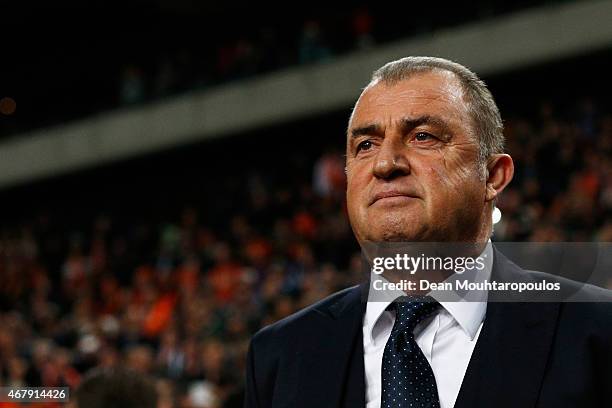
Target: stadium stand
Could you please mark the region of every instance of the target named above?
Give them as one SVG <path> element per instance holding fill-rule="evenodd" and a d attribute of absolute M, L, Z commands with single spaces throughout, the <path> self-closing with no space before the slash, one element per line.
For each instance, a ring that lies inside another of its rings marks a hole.
<path fill-rule="evenodd" d="M 61 0 L 49 5 L 6 3 L 3 14 L 10 16 L 5 23 L 5 33 L 19 33 L 19 39 L 6 42 L 0 89 L 18 102 L 20 112 L 0 128 L 0 137 L 76 119 L 121 106 L 131 106 L 196 89 L 202 89 L 287 67 L 322 62 L 354 50 L 367 49 L 408 36 L 431 32 L 437 29 L 507 14 L 545 4 L 561 4 L 561 1 L 528 0 L 514 1 L 478 1 L 467 4 L 450 4 L 442 9 L 429 5 L 397 4 L 389 14 L 388 7 L 372 1 L 334 8 L 313 5 L 309 10 L 282 4 L 266 5 L 244 3 L 232 6 L 165 0 L 153 2 L 133 1 L 108 1 L 85 7 L 68 0 Z M 403 15 L 419 15 L 418 24 L 405 24 Z M 24 24 L 33 30 L 22 31 Z"/>
<path fill-rule="evenodd" d="M 123 367 L 155 378 L 160 408 L 209 408 L 242 406 L 244 356 L 252 333 L 339 289 L 352 285 L 363 277 L 360 253 L 345 215 L 343 140 L 350 107 L 345 106 L 243 131 L 228 137 L 169 147 L 157 153 L 36 181 L 24 181 L 0 192 L 0 384 L 9 386 L 68 386 L 75 389 L 92 369 Z M 497 203 L 502 215 L 495 227 L 496 241 L 612 241 L 612 114 L 608 105 L 609 87 L 600 85 L 611 57 L 608 49 L 486 78 L 501 106 L 508 147 L 516 162 L 516 178 Z M 371 47 L 406 35 L 384 25 L 383 10 L 359 8 L 334 36 L 311 20 L 303 21 L 303 47 L 295 48 L 300 31 L 286 47 L 271 47 L 278 53 L 293 51 L 292 57 L 267 56 L 264 45 L 257 49 L 259 65 L 236 54 L 254 52 L 246 39 L 230 40 L 229 50 L 219 50 L 214 64 L 192 63 L 193 56 L 161 55 L 159 70 L 130 65 L 108 88 L 121 94 L 128 105 L 201 86 L 208 86 L 292 64 L 306 63 L 361 47 Z M 505 13 L 516 9 L 501 2 L 491 10 L 481 4 L 454 19 L 426 24 L 410 34 L 434 28 Z M 108 98 L 115 102 L 55 116 L 58 122 L 118 105 L 119 99 Z M 346 38 L 326 50 L 316 41 L 323 29 L 330 38 Z M 25 128 L 14 122 L 1 130 L 5 135 Z M 218 72 L 199 86 L 197 76 Z M 36 126 L 50 123 L 43 117 Z"/>
<path fill-rule="evenodd" d="M 76 185 L 58 192 L 67 196 L 32 216 L 4 224 L 0 233 L 0 298 L 2 303 L 0 343 L 2 384 L 41 386 L 76 386 L 86 371 L 95 367 L 127 366 L 134 370 L 156 376 L 163 407 L 190 407 L 241 406 L 241 376 L 248 339 L 254 331 L 362 278 L 359 255 L 344 213 L 342 155 L 336 150 L 322 150 L 317 146 L 304 154 L 278 145 L 273 166 L 260 166 L 239 178 L 216 163 L 188 168 L 142 188 L 132 185 L 134 192 L 115 199 L 117 207 L 113 208 L 106 193 L 82 199 Z M 504 217 L 495 227 L 496 239 L 548 241 L 612 240 L 612 116 L 586 100 L 578 104 L 570 121 L 557 116 L 554 105 L 542 104 L 536 120 L 517 118 L 506 121 L 507 143 L 517 162 L 517 178 L 498 203 Z M 293 169 L 292 175 L 279 176 L 278 168 Z M 265 138 L 257 143 L 261 149 L 274 143 Z M 207 147 L 213 155 L 226 145 Z M 237 162 L 245 159 L 245 151 L 235 153 Z M 181 186 L 166 189 L 166 183 L 174 182 Z M 185 202 L 201 195 L 200 202 Z M 142 194 L 156 184 L 158 189 Z"/>

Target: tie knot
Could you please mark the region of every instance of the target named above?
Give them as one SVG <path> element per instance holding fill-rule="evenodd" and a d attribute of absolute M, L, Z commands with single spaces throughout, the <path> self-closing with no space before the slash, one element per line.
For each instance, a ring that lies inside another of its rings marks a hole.
<path fill-rule="evenodd" d="M 396 311 L 396 323 L 394 329 L 403 332 L 407 332 L 411 333 L 418 324 L 434 312 L 440 305 L 439 303 L 429 296 L 402 296 L 394 301 L 393 305 Z"/>

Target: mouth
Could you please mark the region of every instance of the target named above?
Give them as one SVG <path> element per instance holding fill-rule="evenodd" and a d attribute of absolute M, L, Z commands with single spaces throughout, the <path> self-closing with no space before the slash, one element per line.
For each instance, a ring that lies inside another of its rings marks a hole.
<path fill-rule="evenodd" d="M 408 201 L 418 198 L 417 196 L 411 193 L 399 191 L 386 191 L 384 192 L 380 192 L 375 194 L 370 202 L 370 206 L 378 202 L 395 203 L 399 204 Z"/>

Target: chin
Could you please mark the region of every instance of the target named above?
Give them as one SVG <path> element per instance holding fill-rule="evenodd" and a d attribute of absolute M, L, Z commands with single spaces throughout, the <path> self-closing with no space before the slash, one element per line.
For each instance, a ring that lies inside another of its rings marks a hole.
<path fill-rule="evenodd" d="M 393 213 L 388 213 L 384 217 L 368 217 L 363 224 L 369 231 L 368 235 L 372 241 L 385 242 L 413 242 L 422 241 L 426 238 L 428 229 L 424 223 L 422 217 L 406 216 L 408 214 L 396 215 L 394 217 Z"/>
<path fill-rule="evenodd" d="M 381 236 L 380 242 L 419 242 L 424 240 L 417 234 L 410 233 L 406 232 L 389 232 Z"/>
<path fill-rule="evenodd" d="M 389 225 L 378 225 L 375 231 L 371 231 L 370 236 L 371 237 L 370 241 L 379 242 L 416 242 L 425 240 L 426 235 L 423 228 L 419 228 L 413 224 L 403 223 L 400 225 L 395 224 Z M 410 229 L 405 227 L 410 226 Z"/>
<path fill-rule="evenodd" d="M 423 215 L 415 212 L 397 211 L 393 208 L 389 209 L 370 208 L 352 213 L 349 208 L 349 216 L 354 234 L 358 241 L 363 243 L 368 242 L 418 242 L 426 240 L 430 229 L 424 219 Z"/>

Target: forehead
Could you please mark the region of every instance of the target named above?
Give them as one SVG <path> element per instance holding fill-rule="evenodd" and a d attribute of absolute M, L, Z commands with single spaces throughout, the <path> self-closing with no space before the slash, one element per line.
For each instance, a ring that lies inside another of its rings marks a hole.
<path fill-rule="evenodd" d="M 469 115 L 468 108 L 464 98 L 462 86 L 453 73 L 445 71 L 432 71 L 434 72 L 415 73 L 408 78 L 392 84 L 381 82 L 371 85 L 363 92 L 355 106 L 350 125 L 352 127 L 366 123 L 375 123 L 390 124 L 401 118 L 407 117 L 429 115 L 441 117 L 451 125 L 461 126 L 462 122 L 467 124 Z"/>

